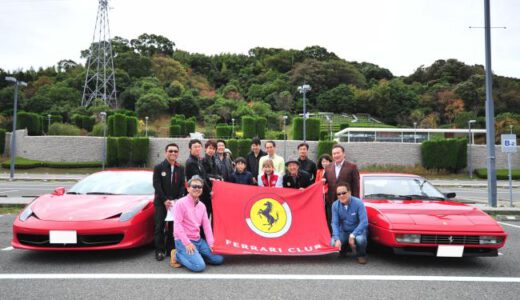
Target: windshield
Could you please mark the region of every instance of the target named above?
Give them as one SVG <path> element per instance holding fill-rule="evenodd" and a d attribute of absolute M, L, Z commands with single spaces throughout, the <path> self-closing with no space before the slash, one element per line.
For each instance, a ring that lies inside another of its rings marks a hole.
<path fill-rule="evenodd" d="M 416 199 L 435 200 L 443 200 L 445 199 L 444 195 L 423 178 L 417 177 L 393 176 L 368 176 L 363 178 L 363 199 L 410 199 L 418 200 Z"/>
<path fill-rule="evenodd" d="M 93 174 L 85 178 L 72 187 L 68 193 L 69 194 L 81 194 L 116 195 L 146 195 L 155 193 L 152 183 L 152 172 L 133 171 L 121 171 L 119 172 L 101 172 Z"/>

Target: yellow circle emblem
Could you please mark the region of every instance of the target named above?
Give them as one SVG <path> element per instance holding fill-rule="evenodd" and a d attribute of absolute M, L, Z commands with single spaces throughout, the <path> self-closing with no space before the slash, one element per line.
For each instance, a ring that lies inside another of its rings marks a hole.
<path fill-rule="evenodd" d="M 292 221 L 292 215 L 287 203 L 280 203 L 279 201 L 272 198 L 267 197 L 258 200 L 254 202 L 249 211 L 249 215 L 246 221 L 248 225 L 254 232 L 263 237 L 274 238 L 284 235 L 288 230 Z"/>

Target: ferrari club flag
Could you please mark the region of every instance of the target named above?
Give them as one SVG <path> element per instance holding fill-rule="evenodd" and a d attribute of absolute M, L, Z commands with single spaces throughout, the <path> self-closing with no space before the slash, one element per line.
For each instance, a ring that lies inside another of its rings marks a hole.
<path fill-rule="evenodd" d="M 338 251 L 335 247 L 330 246 L 331 237 L 327 227 L 322 192 L 323 185 L 320 181 L 304 190 L 260 187 L 213 181 L 213 203 L 214 233 L 215 239 L 214 252 L 222 254 L 295 255 L 313 255 L 326 254 Z"/>

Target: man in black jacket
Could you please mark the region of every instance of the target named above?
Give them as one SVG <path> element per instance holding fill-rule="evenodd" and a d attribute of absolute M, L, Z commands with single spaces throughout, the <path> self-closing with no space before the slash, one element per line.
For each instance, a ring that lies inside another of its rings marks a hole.
<path fill-rule="evenodd" d="M 283 187 L 287 188 L 300 189 L 304 189 L 312 184 L 311 181 L 311 177 L 309 173 L 300 169 L 300 162 L 296 159 L 289 159 L 286 163 L 287 171 L 283 178 Z"/>
<path fill-rule="evenodd" d="M 190 155 L 185 164 L 186 170 L 186 177 L 188 180 L 197 175 L 204 180 L 204 186 L 202 195 L 200 196 L 200 200 L 205 204 L 207 212 L 210 218 L 212 210 L 211 201 L 211 190 L 210 177 L 212 178 L 219 175 L 215 165 L 214 168 L 208 167 L 208 159 L 204 160 L 202 156 L 202 142 L 197 139 L 192 139 L 189 143 Z"/>
<path fill-rule="evenodd" d="M 306 172 L 310 174 L 311 178 L 311 183 L 314 183 L 317 170 L 317 167 L 315 162 L 308 158 L 308 152 L 309 146 L 306 142 L 299 144 L 297 149 L 298 149 L 299 156 L 298 160 L 300 164 L 300 170 L 306 171 Z"/>
<path fill-rule="evenodd" d="M 261 149 L 261 142 L 259 138 L 253 138 L 252 141 L 251 147 L 251 151 L 246 157 L 246 159 L 247 171 L 251 172 L 253 179 L 254 185 L 258 184 L 257 181 L 260 166 L 259 165 L 259 161 L 262 156 L 266 156 L 268 154 L 262 150 Z"/>
<path fill-rule="evenodd" d="M 173 233 L 173 222 L 165 222 L 166 215 L 169 208 L 174 205 L 174 201 L 182 197 L 186 194 L 184 169 L 177 161 L 179 153 L 179 148 L 177 144 L 172 143 L 165 146 L 165 160 L 154 167 L 153 178 L 153 184 L 155 192 L 154 205 L 155 210 L 154 217 L 154 232 L 155 254 L 156 260 L 161 261 L 164 259 L 166 253 L 169 253 L 174 248 Z M 166 246 L 164 235 L 165 223 L 167 224 L 166 237 Z"/>

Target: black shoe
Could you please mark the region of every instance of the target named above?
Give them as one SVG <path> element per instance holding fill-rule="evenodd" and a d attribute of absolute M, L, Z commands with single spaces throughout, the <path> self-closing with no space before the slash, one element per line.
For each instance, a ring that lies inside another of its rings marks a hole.
<path fill-rule="evenodd" d="M 164 252 L 160 250 L 156 250 L 155 255 L 155 257 L 157 261 L 161 261 L 164 260 L 165 256 Z"/>

